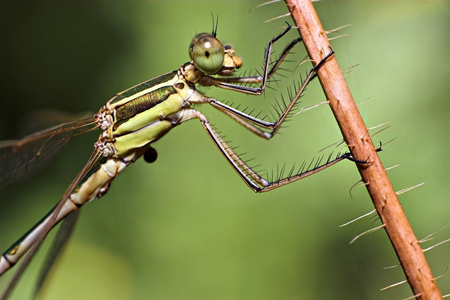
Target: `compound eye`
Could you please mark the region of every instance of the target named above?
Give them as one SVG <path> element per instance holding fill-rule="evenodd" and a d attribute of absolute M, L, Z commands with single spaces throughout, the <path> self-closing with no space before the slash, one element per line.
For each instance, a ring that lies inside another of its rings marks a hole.
<path fill-rule="evenodd" d="M 210 75 L 215 74 L 220 71 L 223 65 L 224 59 L 224 48 L 221 42 L 216 38 L 210 34 L 206 33 L 201 33 L 203 34 L 196 35 L 192 41 L 189 48 L 189 52 L 191 59 L 196 67 L 201 71 L 206 74 Z"/>

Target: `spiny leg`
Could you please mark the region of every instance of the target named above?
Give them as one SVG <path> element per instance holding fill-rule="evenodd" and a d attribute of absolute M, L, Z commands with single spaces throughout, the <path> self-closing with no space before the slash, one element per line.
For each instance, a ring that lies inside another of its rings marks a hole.
<path fill-rule="evenodd" d="M 292 169 L 288 176 L 279 178 L 275 181 L 269 181 L 261 176 L 244 162 L 228 145 L 216 131 L 205 116 L 192 108 L 185 111 L 182 122 L 194 118 L 198 118 L 207 132 L 218 148 L 233 168 L 248 186 L 255 192 L 265 192 L 301 179 L 319 172 L 345 159 L 354 160 L 350 153 L 338 154 L 333 160 L 330 154 L 325 163 L 321 163 L 321 158 L 311 162 L 308 167 L 304 163 L 296 172 Z M 240 111 L 224 104 L 214 99 L 206 97 L 198 102 L 209 103 L 258 136 L 269 139 L 275 135 L 293 107 L 310 81 L 316 76 L 316 72 L 325 61 L 335 53 L 330 47 L 331 50 L 318 64 L 311 69 L 307 77 L 289 104 L 280 115 L 277 121 L 273 122 L 267 122 Z M 267 129 L 271 129 L 271 132 L 262 131 L 258 126 Z"/>
<path fill-rule="evenodd" d="M 268 44 L 264 60 L 264 65 L 263 74 L 258 76 L 236 77 L 228 77 L 214 78 L 217 83 L 216 86 L 221 88 L 228 89 L 249 94 L 259 95 L 263 92 L 266 86 L 267 80 L 271 78 L 275 73 L 278 69 L 281 64 L 294 46 L 302 40 L 300 37 L 291 41 L 285 48 L 280 56 L 273 64 L 272 68 L 268 71 L 270 60 L 271 51 L 273 44 L 273 40 Z M 258 88 L 254 88 L 237 85 L 229 84 L 232 83 L 237 83 L 254 84 L 261 83 L 261 86 Z"/>
<path fill-rule="evenodd" d="M 307 86 L 311 80 L 315 78 L 316 72 L 323 64 L 326 60 L 334 54 L 334 51 L 330 48 L 331 50 L 317 65 L 312 68 L 292 99 L 275 122 L 269 122 L 262 120 L 240 111 L 217 100 L 209 97 L 207 100 L 211 105 L 227 115 L 250 131 L 263 138 L 268 139 L 272 138 L 276 134 L 283 123 Z M 271 130 L 270 133 L 259 128 L 260 127 Z"/>
<path fill-rule="evenodd" d="M 295 174 L 293 169 L 288 176 L 279 178 L 275 181 L 269 181 L 261 176 L 243 161 L 240 157 L 223 139 L 216 131 L 205 116 L 197 110 L 191 109 L 185 110 L 182 122 L 195 118 L 199 119 L 207 132 L 217 147 L 243 181 L 255 192 L 266 192 L 304 178 L 319 172 L 345 159 L 349 159 L 352 160 L 350 153 L 339 154 L 333 159 L 329 156 L 326 162 L 322 164 L 320 158 L 313 163 L 312 161 L 306 168 L 306 164 L 302 164 L 302 165 Z"/>
<path fill-rule="evenodd" d="M 294 39 L 287 45 L 278 59 L 273 64 L 272 68 L 269 71 L 270 60 L 273 44 L 286 34 L 292 27 L 286 22 L 288 26 L 284 31 L 270 41 L 269 42 L 266 48 L 264 58 L 264 66 L 262 75 L 258 76 L 242 77 L 222 77 L 216 78 L 205 75 L 203 79 L 199 83 L 201 85 L 213 85 L 220 88 L 231 90 L 247 94 L 258 95 L 262 94 L 266 87 L 267 80 L 271 78 L 294 46 L 301 41 L 301 38 Z M 233 84 L 233 83 L 248 84 L 262 84 L 257 88 Z"/>

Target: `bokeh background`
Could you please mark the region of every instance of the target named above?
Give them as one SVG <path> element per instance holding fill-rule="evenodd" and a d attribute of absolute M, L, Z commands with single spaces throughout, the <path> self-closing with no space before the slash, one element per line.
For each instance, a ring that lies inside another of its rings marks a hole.
<path fill-rule="evenodd" d="M 152 166 L 140 160 L 122 173 L 106 196 L 84 206 L 76 231 L 45 290 L 44 299 L 398 299 L 412 296 L 406 284 L 381 292 L 382 288 L 405 279 L 400 268 L 383 269 L 398 263 L 385 232 L 378 231 L 348 244 L 358 234 L 380 224 L 374 215 L 345 227 L 338 226 L 374 209 L 364 187 L 353 187 L 360 178 L 353 163 L 343 162 L 317 175 L 266 194 L 253 194 L 223 159 L 198 122 L 192 121 L 180 126 L 154 145 L 160 155 Z M 250 73 L 260 69 L 264 46 L 268 40 L 283 29 L 285 17 L 268 23 L 264 21 L 288 13 L 282 2 L 257 8 L 262 1 L 1 1 L 0 6 L 0 139 L 18 138 L 23 115 L 42 108 L 76 113 L 97 110 L 114 94 L 135 84 L 176 68 L 188 60 L 187 47 L 194 34 L 212 29 L 211 14 L 219 16 L 218 38 L 232 44 L 244 61 L 243 69 Z M 346 77 L 368 128 L 390 121 L 374 139 L 375 143 L 393 141 L 385 146 L 380 155 L 386 167 L 400 166 L 388 172 L 395 188 L 399 190 L 424 182 L 423 186 L 399 197 L 419 240 L 450 222 L 449 103 L 449 1 L 321 1 L 315 5 L 326 30 L 351 25 L 330 36 L 347 35 L 331 42 L 340 66 L 350 73 Z M 88 158 L 97 137 L 96 133 L 74 139 L 50 165 L 0 190 L 0 250 L 4 250 L 48 211 L 57 201 Z M 199 107 L 229 140 L 265 171 L 300 163 L 342 148 L 334 147 L 318 152 L 342 138 L 328 106 L 322 106 L 293 118 L 272 141 L 262 141 L 209 107 Z M 271 106 L 311 65 L 297 65 L 307 55 L 301 44 L 290 57 L 291 62 L 264 97 L 254 97 L 213 89 L 201 89 L 207 95 L 270 112 Z M 46 243 L 16 289 L 12 299 L 25 299 L 29 296 L 48 245 Z M 445 244 L 426 253 L 435 276 L 444 273 L 450 264 L 449 245 Z M 317 81 L 307 90 L 301 106 L 308 106 L 325 100 Z M 450 237 L 450 230 L 447 226 L 425 248 Z M 450 275 L 437 280 L 443 293 L 450 293 Z M 299 33 L 293 30 L 275 47 L 278 51 Z M 5 286 L 9 273 L 0 282 L 1 290 Z"/>

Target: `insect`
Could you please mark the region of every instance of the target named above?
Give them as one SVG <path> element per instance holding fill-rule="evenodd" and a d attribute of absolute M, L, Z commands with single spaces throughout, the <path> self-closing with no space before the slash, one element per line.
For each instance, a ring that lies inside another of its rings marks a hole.
<path fill-rule="evenodd" d="M 314 166 L 303 166 L 296 172 L 292 171 L 287 177 L 271 181 L 262 177 L 255 171 L 231 149 L 210 123 L 207 117 L 193 107 L 194 104 L 208 104 L 217 109 L 256 135 L 265 139 L 270 139 L 276 134 L 309 82 L 314 78 L 317 70 L 334 54 L 332 50 L 311 70 L 295 94 L 274 123 L 260 119 L 199 92 L 195 86 L 215 87 L 252 95 L 259 95 L 264 92 L 267 82 L 276 71 L 289 52 L 302 39 L 298 38 L 288 44 L 274 63 L 270 65 L 271 47 L 291 29 L 289 25 L 286 29 L 268 43 L 265 53 L 262 74 L 258 76 L 242 77 L 233 77 L 235 70 L 241 67 L 242 61 L 236 54 L 232 46 L 222 44 L 217 38 L 217 24 L 211 33 L 201 33 L 194 37 L 189 47 L 191 61 L 186 63 L 176 70 L 146 81 L 120 93 L 109 100 L 94 116 L 81 120 L 62 124 L 30 135 L 18 141 L 0 143 L 0 163 L 2 171 L 9 176 L 23 172 L 27 165 L 40 158 L 45 151 L 50 151 L 69 138 L 97 129 L 102 131 L 87 162 L 66 191 L 56 206 L 28 232 L 0 256 L 0 275 L 6 272 L 28 253 L 26 264 L 51 229 L 62 220 L 91 200 L 104 196 L 108 191 L 113 180 L 129 165 L 142 157 L 149 162 L 155 161 L 157 154 L 151 144 L 161 138 L 173 128 L 187 121 L 197 119 L 228 162 L 249 188 L 256 192 L 265 192 L 304 178 L 331 166 L 344 159 L 352 159 L 349 153 L 337 155 L 334 159 L 330 158 L 322 165 L 319 160 Z M 26 157 L 26 164 L 14 164 L 16 157 Z M 8 181 L 3 176 L 0 181 Z M 19 270 L 17 277 L 23 271 Z"/>

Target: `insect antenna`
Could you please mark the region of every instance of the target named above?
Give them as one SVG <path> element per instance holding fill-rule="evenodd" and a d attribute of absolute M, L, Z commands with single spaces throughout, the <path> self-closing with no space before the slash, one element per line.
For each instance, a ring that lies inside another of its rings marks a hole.
<path fill-rule="evenodd" d="M 218 16 L 217 14 L 216 20 L 215 22 L 213 13 L 211 13 L 212 21 L 212 33 L 211 33 L 213 37 L 216 37 L 217 36 L 218 22 Z"/>

